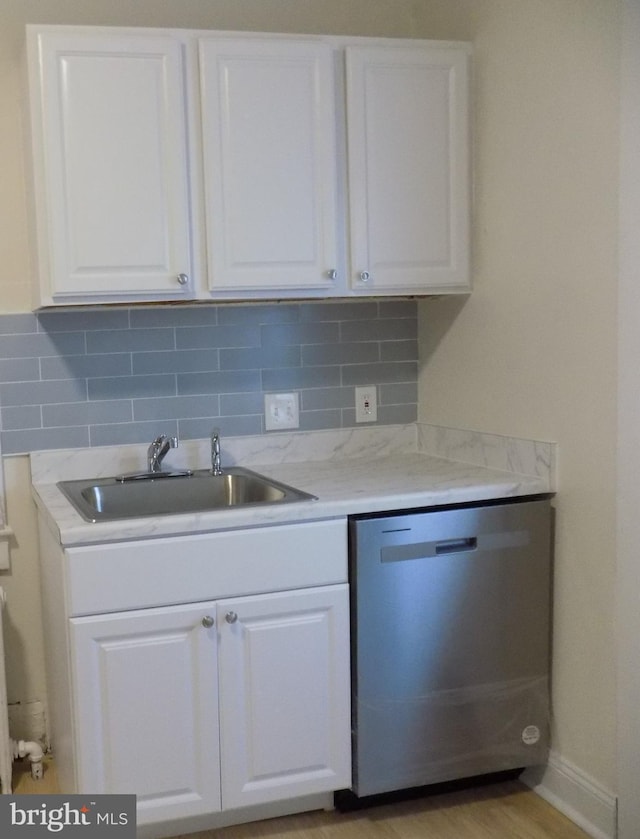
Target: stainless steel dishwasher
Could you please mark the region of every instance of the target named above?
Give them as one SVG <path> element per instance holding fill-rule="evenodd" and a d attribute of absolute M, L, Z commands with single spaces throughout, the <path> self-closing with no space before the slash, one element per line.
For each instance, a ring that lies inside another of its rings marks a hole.
<path fill-rule="evenodd" d="M 548 752 L 551 553 L 551 510 L 548 496 L 516 501 L 489 502 L 400 514 L 354 517 L 350 522 L 352 604 L 353 792 L 359 797 L 544 763 Z"/>

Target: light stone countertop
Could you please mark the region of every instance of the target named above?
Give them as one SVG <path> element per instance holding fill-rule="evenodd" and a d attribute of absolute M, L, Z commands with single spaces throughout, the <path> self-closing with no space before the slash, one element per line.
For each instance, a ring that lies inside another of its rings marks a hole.
<path fill-rule="evenodd" d="M 269 464 L 242 463 L 257 472 L 316 496 L 316 500 L 218 510 L 212 512 L 120 520 L 112 522 L 91 523 L 84 520 L 57 488 L 51 473 L 34 474 L 33 494 L 39 510 L 63 546 L 152 538 L 316 520 L 373 512 L 402 510 L 446 504 L 531 495 L 550 492 L 549 482 L 542 476 L 531 476 L 459 462 L 414 451 L 389 452 L 383 448 L 383 453 L 341 457 L 323 461 L 278 462 Z M 76 473 L 57 477 L 79 477 Z"/>

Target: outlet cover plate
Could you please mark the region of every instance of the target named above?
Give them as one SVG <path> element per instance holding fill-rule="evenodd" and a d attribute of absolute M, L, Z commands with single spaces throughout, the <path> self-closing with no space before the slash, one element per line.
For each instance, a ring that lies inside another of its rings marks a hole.
<path fill-rule="evenodd" d="M 377 390 L 374 384 L 369 386 L 360 386 L 355 388 L 355 417 L 357 423 L 370 422 L 377 422 Z"/>

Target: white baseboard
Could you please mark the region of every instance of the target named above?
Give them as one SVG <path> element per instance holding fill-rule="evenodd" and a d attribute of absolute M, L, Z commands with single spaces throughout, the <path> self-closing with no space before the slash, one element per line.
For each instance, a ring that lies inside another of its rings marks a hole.
<path fill-rule="evenodd" d="M 522 781 L 544 799 L 570 819 L 594 839 L 616 839 L 617 831 L 617 799 L 612 793 L 604 788 L 574 765 L 552 751 L 545 767 L 527 769 L 521 776 Z"/>

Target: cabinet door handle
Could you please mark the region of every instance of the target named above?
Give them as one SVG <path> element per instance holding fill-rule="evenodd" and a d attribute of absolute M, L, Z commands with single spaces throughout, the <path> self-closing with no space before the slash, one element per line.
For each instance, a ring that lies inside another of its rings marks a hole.
<path fill-rule="evenodd" d="M 177 281 L 179 285 L 184 286 L 188 284 L 189 278 L 185 273 L 181 273 L 177 275 Z"/>
<path fill-rule="evenodd" d="M 333 280 L 337 280 L 338 273 L 336 269 L 331 269 L 327 271 L 327 275 L 329 279 Z"/>
<path fill-rule="evenodd" d="M 206 628 L 210 628 L 214 626 L 214 618 L 208 615 L 202 618 L 202 626 Z"/>
<path fill-rule="evenodd" d="M 225 619 L 227 623 L 231 624 L 235 623 L 238 619 L 238 615 L 234 611 L 230 611 L 225 614 Z"/>
<path fill-rule="evenodd" d="M 361 271 L 359 275 L 359 277 L 360 281 L 365 283 L 369 281 L 370 277 L 370 273 L 367 271 Z"/>

